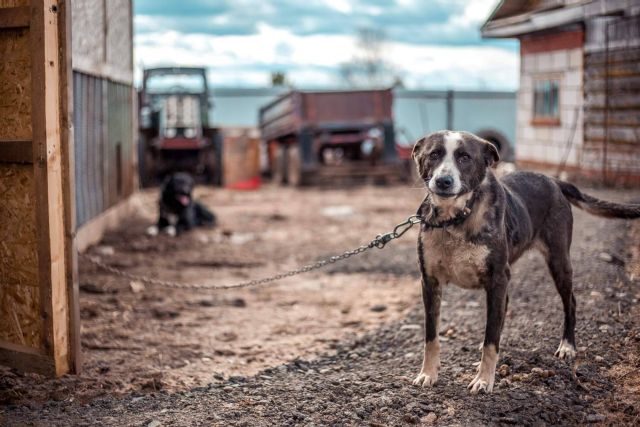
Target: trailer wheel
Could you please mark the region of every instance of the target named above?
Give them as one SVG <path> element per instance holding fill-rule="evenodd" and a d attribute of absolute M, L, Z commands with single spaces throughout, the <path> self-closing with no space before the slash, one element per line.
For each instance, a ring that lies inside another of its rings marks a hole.
<path fill-rule="evenodd" d="M 278 143 L 274 159 L 274 163 L 272 166 L 272 180 L 275 184 L 280 185 L 285 185 L 287 182 L 287 169 L 286 165 L 287 161 L 287 151 L 284 145 Z"/>

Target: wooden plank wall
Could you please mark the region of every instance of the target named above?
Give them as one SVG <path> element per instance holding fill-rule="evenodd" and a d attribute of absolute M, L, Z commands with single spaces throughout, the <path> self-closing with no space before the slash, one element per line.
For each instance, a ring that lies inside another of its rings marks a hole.
<path fill-rule="evenodd" d="M 0 363 L 53 375 L 59 375 L 76 368 L 77 304 L 68 294 L 73 285 L 72 251 L 68 248 L 73 239 L 73 223 L 69 203 L 71 199 L 69 154 L 68 81 L 65 77 L 68 64 L 66 32 L 67 14 L 66 2 L 57 0 L 0 0 L 0 282 Z"/>
<path fill-rule="evenodd" d="M 608 26 L 608 37 L 603 37 L 602 48 L 585 54 L 584 91 L 585 105 L 584 110 L 584 143 L 583 160 L 584 166 L 593 169 L 600 169 L 605 179 L 617 182 L 640 184 L 640 17 L 617 17 L 614 22 Z"/>

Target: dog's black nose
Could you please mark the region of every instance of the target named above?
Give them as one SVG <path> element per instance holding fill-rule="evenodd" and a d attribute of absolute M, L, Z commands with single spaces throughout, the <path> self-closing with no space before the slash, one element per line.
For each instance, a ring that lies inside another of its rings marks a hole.
<path fill-rule="evenodd" d="M 440 190 L 447 190 L 451 188 L 454 182 L 453 177 L 449 176 L 443 176 L 445 177 L 440 177 L 436 179 L 436 187 Z"/>

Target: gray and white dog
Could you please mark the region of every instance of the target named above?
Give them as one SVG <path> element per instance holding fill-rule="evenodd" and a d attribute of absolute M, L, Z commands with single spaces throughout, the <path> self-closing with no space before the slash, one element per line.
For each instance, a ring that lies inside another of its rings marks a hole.
<path fill-rule="evenodd" d="M 536 248 L 543 254 L 564 306 L 564 332 L 555 356 L 562 358 L 575 357 L 575 299 L 572 289 L 572 268 L 569 254 L 572 237 L 572 204 L 595 215 L 612 218 L 640 218 L 640 205 L 628 205 L 606 202 L 587 195 L 571 184 L 533 172 L 513 172 L 498 180 L 489 167 L 499 161 L 498 151 L 491 143 L 468 132 L 439 131 L 422 138 L 414 145 L 413 154 L 419 173 L 426 185 L 427 194 L 417 213 L 424 217 L 418 243 L 419 265 L 422 277 L 422 292 L 425 311 L 425 339 L 423 365 L 413 384 L 419 386 L 431 386 L 437 381 L 440 364 L 440 347 L 438 339 L 439 318 L 442 286 L 452 283 L 465 288 L 482 289 L 486 292 L 487 319 L 481 359 L 477 374 L 468 386 L 472 393 L 492 392 L 501 334 L 507 308 L 510 267 L 527 249 Z"/>

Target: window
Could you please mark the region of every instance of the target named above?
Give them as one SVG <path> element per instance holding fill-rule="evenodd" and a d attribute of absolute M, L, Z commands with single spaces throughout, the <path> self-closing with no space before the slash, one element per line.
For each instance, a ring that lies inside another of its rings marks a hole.
<path fill-rule="evenodd" d="M 546 79 L 544 80 L 537 80 L 534 84 L 534 107 L 533 124 L 539 124 L 556 125 L 560 123 L 559 110 L 558 106 L 559 102 L 559 81 L 556 79 Z"/>

